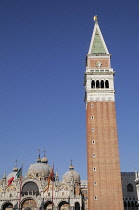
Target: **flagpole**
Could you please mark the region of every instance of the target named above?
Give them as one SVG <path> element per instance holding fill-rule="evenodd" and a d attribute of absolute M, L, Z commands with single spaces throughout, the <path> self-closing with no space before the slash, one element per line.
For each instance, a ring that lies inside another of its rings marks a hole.
<path fill-rule="evenodd" d="M 19 210 L 21 209 L 20 206 L 21 208 L 20 204 L 21 206 L 20 202 L 21 204 L 21 199 L 22 185 L 22 173 L 23 165 L 22 163 L 21 169 L 20 182 L 20 186 L 19 199 Z"/>
<path fill-rule="evenodd" d="M 54 203 L 53 202 L 53 193 L 54 183 L 53 178 L 54 180 L 54 161 L 53 163 L 53 167 L 52 171 L 53 169 L 52 180 L 52 210 L 53 210 Z"/>
<path fill-rule="evenodd" d="M 21 190 L 22 186 L 22 177 L 20 177 L 20 189 L 19 202 L 19 210 L 21 206 L 20 207 L 21 199 L 21 192 L 22 188 Z"/>
<path fill-rule="evenodd" d="M 42 209 L 44 210 L 44 189 L 43 192 L 43 200 Z"/>

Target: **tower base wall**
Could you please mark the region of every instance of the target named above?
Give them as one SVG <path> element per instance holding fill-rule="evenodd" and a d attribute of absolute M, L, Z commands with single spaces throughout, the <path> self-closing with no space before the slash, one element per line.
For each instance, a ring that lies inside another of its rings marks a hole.
<path fill-rule="evenodd" d="M 86 119 L 87 125 L 87 158 L 88 164 L 87 162 L 88 168 L 88 210 L 123 210 L 123 203 L 121 181 L 120 170 L 119 155 L 118 146 L 117 131 L 116 118 L 115 107 L 115 103 L 111 101 L 105 102 L 106 101 L 101 102 L 98 101 L 94 102 L 88 102 L 87 105 Z"/>

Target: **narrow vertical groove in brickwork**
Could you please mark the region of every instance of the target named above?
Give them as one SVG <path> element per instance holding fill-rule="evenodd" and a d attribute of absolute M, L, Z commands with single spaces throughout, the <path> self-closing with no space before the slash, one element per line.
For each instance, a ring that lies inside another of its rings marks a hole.
<path fill-rule="evenodd" d="M 115 102 L 106 102 L 88 102 L 87 107 L 86 117 L 87 127 L 87 150 L 88 172 L 88 210 L 123 210 L 122 194 L 120 170 L 119 161 L 118 142 L 117 137 L 116 116 L 115 111 Z M 95 152 L 96 156 L 94 159 L 92 156 Z M 94 181 L 97 181 L 97 185 L 94 186 Z M 92 140 L 95 140 L 95 144 L 92 144 Z M 93 171 L 93 167 L 96 167 L 96 171 Z M 94 196 L 97 196 L 97 200 L 94 200 Z M 92 114 L 94 117 L 94 119 L 91 119 Z M 95 104 L 92 108 L 91 104 Z M 96 129 L 92 132 L 92 128 Z"/>

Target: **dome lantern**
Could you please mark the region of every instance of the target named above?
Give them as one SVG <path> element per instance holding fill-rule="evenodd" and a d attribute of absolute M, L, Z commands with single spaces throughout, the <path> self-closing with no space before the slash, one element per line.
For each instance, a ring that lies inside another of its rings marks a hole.
<path fill-rule="evenodd" d="M 48 163 L 48 159 L 46 157 L 46 150 L 44 148 L 44 156 L 41 160 L 41 162 L 47 164 Z"/>
<path fill-rule="evenodd" d="M 39 148 L 39 153 L 37 161 L 37 163 L 40 163 L 41 161 L 40 154 L 40 150 Z"/>

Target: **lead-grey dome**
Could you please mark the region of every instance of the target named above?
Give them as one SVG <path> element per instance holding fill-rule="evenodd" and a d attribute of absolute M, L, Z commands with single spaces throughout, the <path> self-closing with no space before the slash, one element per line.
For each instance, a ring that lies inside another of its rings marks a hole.
<path fill-rule="evenodd" d="M 47 162 L 48 162 L 48 158 L 46 163 L 45 161 L 43 162 L 38 162 L 30 165 L 29 169 L 28 170 L 27 175 L 30 175 L 34 177 L 48 177 L 50 172 L 51 172 L 52 168 L 50 166 Z"/>
<path fill-rule="evenodd" d="M 71 182 L 71 178 L 73 178 L 73 181 L 79 183 L 80 183 L 80 176 L 78 172 L 74 170 L 74 166 L 73 168 L 72 163 L 69 168 L 69 172 L 68 170 L 63 176 L 63 179 L 66 183 L 70 183 Z"/>

